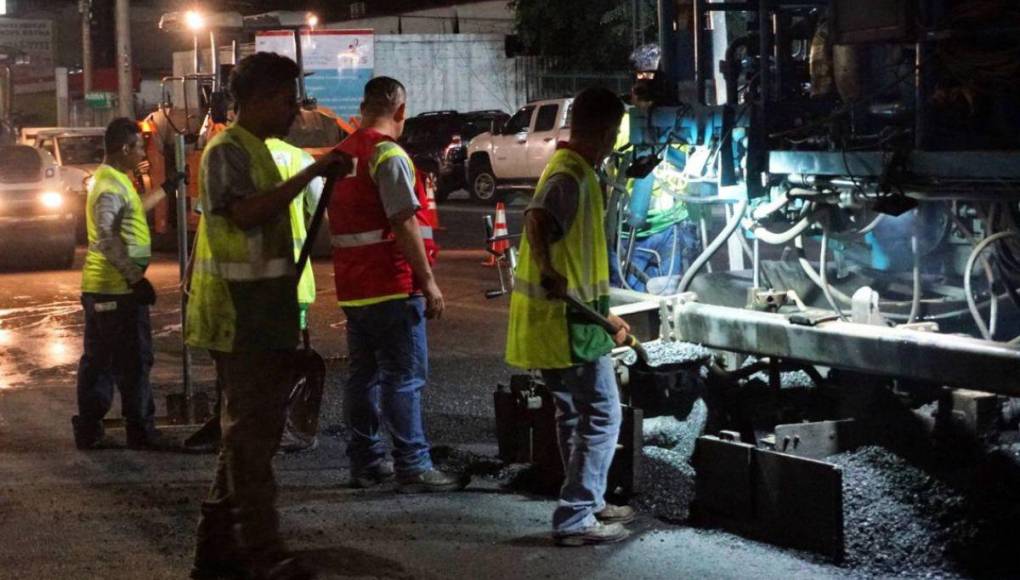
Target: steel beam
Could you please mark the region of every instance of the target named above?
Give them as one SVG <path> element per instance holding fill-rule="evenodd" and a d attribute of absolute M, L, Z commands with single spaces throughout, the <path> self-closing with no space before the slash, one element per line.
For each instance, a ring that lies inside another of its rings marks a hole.
<path fill-rule="evenodd" d="M 969 337 L 835 321 L 821 322 L 813 326 L 793 324 L 786 315 L 688 302 L 673 305 L 673 328 L 679 339 L 723 350 L 802 361 L 808 363 L 878 375 L 915 380 L 1012 396 L 1020 396 L 1020 348 Z"/>

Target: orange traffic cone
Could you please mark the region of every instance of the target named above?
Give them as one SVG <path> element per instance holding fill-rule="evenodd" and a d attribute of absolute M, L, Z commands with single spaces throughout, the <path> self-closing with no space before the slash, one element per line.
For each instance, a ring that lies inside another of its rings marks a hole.
<path fill-rule="evenodd" d="M 432 226 L 435 230 L 442 230 L 445 228 L 441 227 L 438 210 L 435 198 L 435 192 L 436 186 L 434 177 L 430 175 L 426 178 L 427 208 L 429 215 L 429 219 Z"/>
<path fill-rule="evenodd" d="M 498 202 L 496 206 L 496 215 L 493 233 L 493 237 L 507 236 L 509 234 L 508 230 L 505 206 L 503 202 Z M 509 249 L 510 243 L 508 239 L 501 239 L 490 243 L 490 251 L 485 262 L 481 265 L 488 267 L 495 267 L 497 264 L 497 254 L 502 255 L 505 251 Z"/>

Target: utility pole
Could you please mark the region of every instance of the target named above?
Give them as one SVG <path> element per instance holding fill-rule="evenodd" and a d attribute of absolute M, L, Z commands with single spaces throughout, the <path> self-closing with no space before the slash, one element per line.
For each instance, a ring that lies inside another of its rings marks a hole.
<path fill-rule="evenodd" d="M 130 28 L 129 0 L 116 0 L 115 16 L 117 49 L 116 56 L 116 65 L 118 73 L 118 98 L 120 115 L 125 117 L 134 118 L 133 86 Z"/>
<path fill-rule="evenodd" d="M 87 94 L 92 91 L 92 51 L 91 28 L 91 0 L 79 0 L 79 11 L 81 15 L 83 61 L 83 92 Z"/>

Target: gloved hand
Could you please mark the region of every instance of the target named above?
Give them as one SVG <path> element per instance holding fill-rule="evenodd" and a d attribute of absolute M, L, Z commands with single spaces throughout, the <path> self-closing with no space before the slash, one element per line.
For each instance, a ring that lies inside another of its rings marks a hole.
<path fill-rule="evenodd" d="M 151 306 L 155 304 L 157 299 L 155 290 L 149 281 L 143 277 L 137 282 L 131 285 L 130 287 L 134 296 L 141 305 Z"/>
<path fill-rule="evenodd" d="M 173 172 L 167 176 L 167 177 L 161 185 L 161 187 L 168 197 L 173 198 L 176 194 L 177 187 L 182 177 L 186 180 L 187 176 L 186 174 L 178 172 Z"/>

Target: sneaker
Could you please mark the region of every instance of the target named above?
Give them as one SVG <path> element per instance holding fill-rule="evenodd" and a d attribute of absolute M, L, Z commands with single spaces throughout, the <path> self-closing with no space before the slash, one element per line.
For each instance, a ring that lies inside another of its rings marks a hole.
<path fill-rule="evenodd" d="M 470 481 L 470 476 L 463 474 L 452 474 L 434 469 L 430 469 L 413 475 L 403 475 L 397 477 L 399 492 L 406 493 L 441 492 L 461 490 L 467 486 Z"/>
<path fill-rule="evenodd" d="M 127 442 L 128 448 L 135 450 L 141 450 L 164 451 L 178 449 L 179 447 L 175 442 L 164 435 L 158 430 L 154 429 L 144 436 L 129 436 Z"/>
<path fill-rule="evenodd" d="M 395 475 L 393 463 L 388 461 L 383 461 L 373 467 L 352 472 L 350 487 L 358 489 L 368 489 L 390 481 L 394 479 Z"/>
<path fill-rule="evenodd" d="M 603 524 L 597 521 L 594 525 L 576 532 L 567 534 L 555 534 L 554 538 L 557 546 L 576 547 L 591 545 L 606 544 L 619 542 L 627 538 L 631 534 L 622 524 L 618 523 Z"/>
<path fill-rule="evenodd" d="M 635 518 L 636 512 L 631 506 L 619 506 L 607 503 L 605 507 L 600 511 L 594 514 L 598 521 L 605 524 L 612 523 L 626 524 L 632 522 Z"/>

